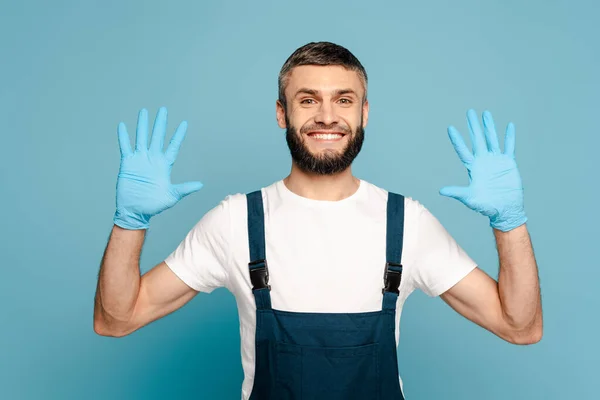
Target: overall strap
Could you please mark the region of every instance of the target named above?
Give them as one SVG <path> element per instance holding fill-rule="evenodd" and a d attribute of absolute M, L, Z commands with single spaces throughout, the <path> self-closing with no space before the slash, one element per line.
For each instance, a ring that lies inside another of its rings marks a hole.
<path fill-rule="evenodd" d="M 249 273 L 257 309 L 271 309 L 270 286 L 268 283 L 269 276 L 266 258 L 263 202 L 261 190 L 257 190 L 246 195 L 247 200 L 248 231 L 250 260 L 249 265 Z"/>
<path fill-rule="evenodd" d="M 401 258 L 402 254 L 404 227 L 404 196 L 388 191 L 386 234 L 386 262 L 384 275 L 383 302 L 383 309 L 396 310 L 396 302 L 398 297 L 402 274 Z"/>

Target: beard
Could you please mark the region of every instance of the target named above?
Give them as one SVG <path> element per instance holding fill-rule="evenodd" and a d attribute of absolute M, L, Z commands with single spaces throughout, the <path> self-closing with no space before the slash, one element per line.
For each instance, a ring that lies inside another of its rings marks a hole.
<path fill-rule="evenodd" d="M 333 175 L 341 172 L 345 170 L 349 167 L 360 152 L 364 141 L 363 117 L 354 133 L 345 126 L 319 124 L 307 126 L 301 129 L 299 133 L 290 123 L 286 114 L 286 140 L 293 160 L 300 169 L 305 172 L 318 175 Z M 327 149 L 321 154 L 313 154 L 309 149 L 302 134 L 312 130 L 338 130 L 344 132 L 348 138 L 348 142 L 344 149 L 340 152 L 336 150 Z"/>

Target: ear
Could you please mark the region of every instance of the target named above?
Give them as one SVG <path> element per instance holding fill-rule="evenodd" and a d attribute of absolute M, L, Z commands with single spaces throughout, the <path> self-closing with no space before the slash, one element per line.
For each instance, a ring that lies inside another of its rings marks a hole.
<path fill-rule="evenodd" d="M 278 99 L 276 102 L 276 117 L 279 128 L 286 129 L 286 125 L 285 112 L 284 108 L 282 104 Z"/>
<path fill-rule="evenodd" d="M 365 100 L 365 101 L 362 107 L 363 125 L 363 130 L 366 126 L 368 121 L 369 108 L 369 105 L 368 100 Z"/>

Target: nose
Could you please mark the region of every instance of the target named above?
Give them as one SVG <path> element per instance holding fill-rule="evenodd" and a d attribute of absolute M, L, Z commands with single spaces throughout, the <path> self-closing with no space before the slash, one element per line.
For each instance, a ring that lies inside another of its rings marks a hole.
<path fill-rule="evenodd" d="M 333 106 L 328 102 L 325 101 L 320 104 L 318 111 L 315 116 L 315 122 L 320 123 L 327 125 L 330 125 L 338 122 L 338 117 Z"/>

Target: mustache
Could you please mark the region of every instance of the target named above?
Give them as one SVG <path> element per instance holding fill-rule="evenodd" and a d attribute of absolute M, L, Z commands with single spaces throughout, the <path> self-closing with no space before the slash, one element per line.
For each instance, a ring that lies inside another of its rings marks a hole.
<path fill-rule="evenodd" d="M 300 129 L 300 133 L 303 134 L 312 131 L 328 131 L 343 132 L 346 134 L 351 134 L 352 132 L 350 128 L 342 125 L 334 124 L 329 125 L 323 124 L 314 124 L 305 126 Z"/>

